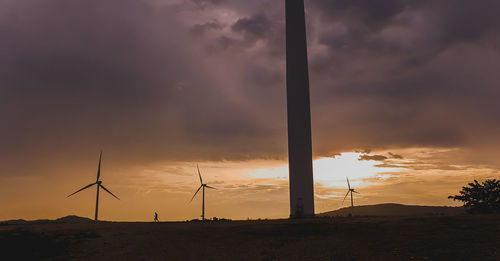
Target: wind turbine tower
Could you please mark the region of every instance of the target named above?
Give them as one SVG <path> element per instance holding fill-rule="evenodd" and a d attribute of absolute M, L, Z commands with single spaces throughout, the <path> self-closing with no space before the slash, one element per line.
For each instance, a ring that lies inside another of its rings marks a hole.
<path fill-rule="evenodd" d="M 199 168 L 198 164 L 197 167 L 201 186 L 200 184 L 200 186 L 192 197 L 190 202 L 192 202 L 195 197 L 200 190 L 201 188 L 202 192 L 202 212 L 201 217 L 203 222 L 205 219 L 205 188 L 213 189 L 217 189 L 215 188 L 203 183 L 203 182 Z"/>
<path fill-rule="evenodd" d="M 348 189 L 348 190 L 344 198 L 342 204 L 350 193 L 351 204 L 351 208 L 353 208 L 354 204 L 353 206 L 353 196 L 352 192 L 353 193 L 361 194 L 358 192 L 354 190 L 356 189 L 352 188 L 351 189 L 350 183 L 348 178 L 345 179 L 347 179 Z"/>
<path fill-rule="evenodd" d="M 314 216 L 314 198 L 313 179 L 310 108 L 308 67 L 307 44 L 305 18 L 304 0 L 286 0 L 285 6 L 286 12 L 286 73 L 288 136 L 289 168 L 290 214 L 291 218 Z"/>
<path fill-rule="evenodd" d="M 101 188 L 110 194 L 114 197 L 119 200 L 119 198 L 112 193 L 106 188 L 102 185 L 102 181 L 100 179 L 101 166 L 102 156 L 102 150 L 100 153 L 98 168 L 97 174 L 97 178 L 95 183 L 92 183 L 69 195 L 66 197 L 69 197 L 81 191 L 93 186 L 93 185 L 97 185 L 96 203 L 95 212 L 95 221 L 98 221 L 98 217 L 99 197 L 99 189 Z"/>

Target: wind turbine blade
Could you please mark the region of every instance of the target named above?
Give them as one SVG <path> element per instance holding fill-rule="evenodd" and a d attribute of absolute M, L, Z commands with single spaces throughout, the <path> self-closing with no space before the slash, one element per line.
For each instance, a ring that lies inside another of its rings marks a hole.
<path fill-rule="evenodd" d="M 102 151 L 101 149 L 99 160 L 98 170 L 97 175 L 97 180 L 95 181 L 99 181 L 101 168 L 102 152 Z"/>
<path fill-rule="evenodd" d="M 212 189 L 216 189 L 216 188 L 206 185 L 205 187 Z"/>
<path fill-rule="evenodd" d="M 343 200 L 342 203 L 343 204 L 345 200 L 349 193 L 349 191 L 348 191 Z"/>
<path fill-rule="evenodd" d="M 189 203 L 191 203 L 197 194 L 203 186 L 200 186 L 195 193 L 191 199 Z"/>
<path fill-rule="evenodd" d="M 107 189 L 101 184 L 99 184 L 99 186 L 114 197 L 119 200 L 120 200 L 120 199 Z"/>
<path fill-rule="evenodd" d="M 350 186 L 349 179 L 346 177 L 348 185 L 349 190 L 350 188 Z"/>
<path fill-rule="evenodd" d="M 353 190 L 352 192 L 359 194 L 361 193 L 358 192 Z"/>
<path fill-rule="evenodd" d="M 96 184 L 97 183 L 94 183 L 90 184 L 73 193 L 67 196 L 68 197 L 69 197 L 79 192 L 92 186 Z"/>
<path fill-rule="evenodd" d="M 198 164 L 197 163 L 197 168 L 200 180 L 200 183 L 203 184 L 203 183 L 201 175 Z"/>

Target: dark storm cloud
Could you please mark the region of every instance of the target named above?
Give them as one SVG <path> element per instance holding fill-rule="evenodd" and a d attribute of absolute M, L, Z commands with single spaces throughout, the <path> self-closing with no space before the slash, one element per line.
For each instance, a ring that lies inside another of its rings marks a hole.
<path fill-rule="evenodd" d="M 320 8 L 316 9 L 321 15 L 321 19 L 327 23 L 339 23 L 345 26 L 340 37 L 331 36 L 331 32 L 325 31 L 322 39 L 323 43 L 333 45 L 342 42 L 362 49 L 367 43 L 372 44 L 371 48 L 378 48 L 378 52 L 384 49 L 391 51 L 408 51 L 400 46 L 392 46 L 388 43 L 376 36 L 387 28 L 396 27 L 417 29 L 410 33 L 415 35 L 420 34 L 425 45 L 412 51 L 427 51 L 423 49 L 431 47 L 438 48 L 460 41 L 474 41 L 483 36 L 491 33 L 495 34 L 499 33 L 500 18 L 496 15 L 500 7 L 499 1 L 489 0 L 478 3 L 462 0 L 451 3 L 447 1 L 409 1 L 401 0 L 379 1 L 348 1 L 344 0 L 332 1 L 321 0 L 316 2 L 314 6 Z M 415 28 L 414 19 L 422 19 L 418 21 L 428 28 Z"/>
<path fill-rule="evenodd" d="M 134 158 L 136 164 L 143 161 L 235 158 L 247 158 L 259 151 L 251 148 L 263 137 L 266 128 L 252 126 L 258 121 L 249 117 L 249 112 L 224 92 L 224 86 L 218 86 L 213 73 L 196 53 L 193 41 L 187 33 L 189 26 L 180 23 L 168 8 L 157 8 L 144 1 L 122 1 L 117 9 L 115 1 L 75 1 L 46 0 L 33 3 L 29 1 L 5 1 L 0 4 L 0 26 L 2 59 L 0 63 L 1 118 L 8 126 L 0 130 L 2 175 L 33 174 L 41 171 L 43 165 L 72 164 L 81 155 L 92 155 L 103 147 L 108 154 L 113 154 L 122 161 Z M 224 146 L 242 146 L 234 154 L 225 152 Z M 244 145 L 250 139 L 252 144 Z"/>
<path fill-rule="evenodd" d="M 471 143 L 483 141 L 477 134 L 493 138 L 494 129 L 498 129 L 496 110 L 500 109 L 491 98 L 500 96 L 500 92 L 495 87 L 500 81 L 493 68 L 500 66 L 498 48 L 500 20 L 496 14 L 500 9 L 499 1 L 472 2 L 468 1 L 361 1 L 317 1 L 310 3 L 309 18 L 322 28 L 314 27 L 310 32 L 310 48 L 320 48 L 324 51 L 311 54 L 311 66 L 312 96 L 318 106 L 314 119 L 320 125 L 330 125 L 330 132 L 318 131 L 316 140 L 331 140 L 331 145 L 319 142 L 317 148 L 332 146 L 334 141 L 328 137 L 351 137 L 357 132 L 357 139 L 347 142 L 359 146 L 463 146 L 468 147 Z M 333 107 L 341 107 L 342 114 L 333 112 L 329 121 L 325 114 Z M 358 123 L 362 123 L 363 128 L 358 128 Z"/>
<path fill-rule="evenodd" d="M 412 1 L 400 0 L 373 1 L 367 0 L 353 1 L 345 0 L 318 0 L 313 3 L 323 12 L 325 19 L 331 20 L 342 19 L 357 20 L 369 26 L 377 26 L 386 23 L 396 15 L 404 10 L 408 4 L 412 3 Z"/>
<path fill-rule="evenodd" d="M 231 34 L 224 34 L 219 37 L 216 43 L 215 50 L 234 50 L 240 52 L 253 47 L 259 42 L 263 42 L 266 48 L 265 52 L 271 56 L 282 56 L 283 52 L 282 51 L 284 43 L 284 39 L 281 35 L 284 28 L 281 24 L 271 22 L 269 18 L 263 13 L 258 13 L 250 16 L 240 18 L 231 25 Z"/>
<path fill-rule="evenodd" d="M 232 27 L 233 32 L 241 32 L 245 34 L 249 38 L 264 38 L 270 33 L 271 23 L 266 16 L 261 14 L 258 14 L 251 17 L 238 19 L 236 23 Z"/>
<path fill-rule="evenodd" d="M 101 147 L 128 165 L 159 160 L 209 160 L 263 158 L 281 158 L 286 156 L 286 124 L 284 82 L 284 3 L 273 1 L 240 1 L 204 0 L 180 1 L 174 6 L 152 4 L 160 1 L 117 1 L 10 0 L 0 2 L 0 103 L 0 116 L 6 127 L 0 130 L 0 146 L 2 173 L 30 173 L 44 166 L 94 153 Z M 489 147 L 488 152 L 495 152 L 495 139 L 500 128 L 498 111 L 500 54 L 499 1 L 375 1 L 320 0 L 307 2 L 314 151 L 319 155 L 362 148 L 441 147 Z"/>

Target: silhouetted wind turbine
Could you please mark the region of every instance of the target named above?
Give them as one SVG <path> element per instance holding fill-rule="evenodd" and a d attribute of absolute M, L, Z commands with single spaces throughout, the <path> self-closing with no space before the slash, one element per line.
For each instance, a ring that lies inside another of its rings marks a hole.
<path fill-rule="evenodd" d="M 203 222 L 205 219 L 205 212 L 204 214 L 205 208 L 205 188 L 216 189 L 216 188 L 209 186 L 208 185 L 203 183 L 201 175 L 198 164 L 197 167 L 197 168 L 201 185 L 200 186 L 192 197 L 190 202 L 192 202 L 195 197 L 200 190 L 201 188 L 202 190 L 202 213 L 201 217 Z"/>
<path fill-rule="evenodd" d="M 353 194 L 351 193 L 356 193 L 361 194 L 353 189 L 355 188 L 351 188 L 350 185 L 349 180 L 350 179 L 346 178 L 347 179 L 348 187 L 348 191 L 344 198 L 344 199 L 342 203 L 343 205 L 343 202 L 344 202 L 346 198 L 349 194 L 350 192 L 351 196 L 351 208 L 353 208 Z"/>
<path fill-rule="evenodd" d="M 96 205 L 95 212 L 95 221 L 98 221 L 98 215 L 99 195 L 99 188 L 101 188 L 103 189 L 114 197 L 119 200 L 120 199 L 102 185 L 102 181 L 99 180 L 100 176 L 101 167 L 102 155 L 102 150 L 100 153 L 98 169 L 97 174 L 97 178 L 95 183 L 92 183 L 69 195 L 66 197 L 69 197 L 81 191 L 93 186 L 93 185 L 97 185 Z"/>

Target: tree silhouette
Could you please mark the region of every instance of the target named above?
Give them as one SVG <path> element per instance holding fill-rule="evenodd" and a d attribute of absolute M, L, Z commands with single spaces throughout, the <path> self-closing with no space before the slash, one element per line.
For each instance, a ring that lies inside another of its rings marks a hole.
<path fill-rule="evenodd" d="M 473 183 L 469 183 L 468 186 L 464 186 L 460 192 L 459 191 L 460 195 L 450 196 L 448 198 L 464 202 L 464 205 L 469 213 L 500 213 L 500 180 L 490 179 L 485 181 L 481 184 L 475 179 Z"/>

